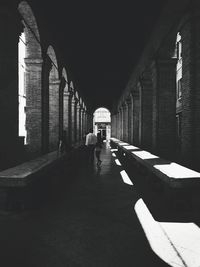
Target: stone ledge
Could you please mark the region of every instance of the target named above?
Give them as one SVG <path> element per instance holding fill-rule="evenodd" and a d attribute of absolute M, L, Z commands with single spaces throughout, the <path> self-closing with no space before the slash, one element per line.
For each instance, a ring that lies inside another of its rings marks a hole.
<path fill-rule="evenodd" d="M 184 188 L 200 186 L 200 173 L 173 162 L 168 161 L 141 149 L 119 140 L 115 138 L 111 138 L 111 141 L 126 154 L 135 159 L 137 163 L 142 165 L 151 173 L 155 174 L 155 176 L 160 178 L 163 182 L 167 183 L 170 187 L 175 188 Z"/>
<path fill-rule="evenodd" d="M 49 168 L 48 167 L 52 166 L 64 157 L 65 154 L 60 154 L 56 151 L 49 153 L 37 158 L 32 160 L 16 166 L 5 170 L 0 172 L 0 186 L 3 187 L 24 187 L 28 185 L 34 179 L 34 175 L 35 175 L 41 171 L 42 171 Z"/>

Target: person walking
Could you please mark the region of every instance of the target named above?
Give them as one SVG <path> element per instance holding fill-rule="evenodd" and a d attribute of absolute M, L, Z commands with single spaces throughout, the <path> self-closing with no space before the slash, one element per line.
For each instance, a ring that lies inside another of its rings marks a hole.
<path fill-rule="evenodd" d="M 102 160 L 101 162 L 100 157 L 102 146 L 102 142 L 101 133 L 102 132 L 98 131 L 97 136 L 97 142 L 95 148 L 95 153 L 97 161 L 97 167 L 100 168 L 101 164 Z"/>
<path fill-rule="evenodd" d="M 95 146 L 97 142 L 97 136 L 94 134 L 92 129 L 90 129 L 88 134 L 86 136 L 86 140 L 85 145 L 87 146 L 88 150 L 88 158 L 89 164 L 92 164 L 94 161 L 94 152 Z"/>
<path fill-rule="evenodd" d="M 100 156 L 101 152 L 102 144 L 101 140 L 98 140 L 95 147 L 95 153 L 97 161 L 97 167 L 100 168 L 102 161 L 100 160 Z"/>

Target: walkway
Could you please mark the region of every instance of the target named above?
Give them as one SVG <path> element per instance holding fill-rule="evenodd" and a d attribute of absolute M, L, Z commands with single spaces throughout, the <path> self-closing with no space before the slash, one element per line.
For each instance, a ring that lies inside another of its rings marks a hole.
<path fill-rule="evenodd" d="M 2 214 L 0 217 L 0 236 L 1 254 L 0 261 L 2 267 L 12 266 L 29 267 L 119 267 L 163 267 L 168 265 L 161 261 L 152 251 L 148 243 L 134 210 L 134 206 L 139 198 L 138 194 L 134 185 L 129 185 L 123 182 L 120 172 L 122 168 L 116 165 L 109 148 L 104 148 L 102 152 L 102 157 L 103 161 L 101 170 L 97 170 L 95 165 L 91 168 L 80 168 L 77 174 L 66 174 L 66 179 L 74 179 L 71 184 L 62 188 L 62 193 L 55 193 L 59 190 L 53 190 L 55 194 L 49 202 L 43 205 L 40 209 L 36 209 L 31 211 L 9 215 Z"/>

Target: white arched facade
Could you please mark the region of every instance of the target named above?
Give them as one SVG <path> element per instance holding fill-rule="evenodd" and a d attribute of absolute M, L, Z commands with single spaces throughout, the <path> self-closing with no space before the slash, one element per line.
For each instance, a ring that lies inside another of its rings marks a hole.
<path fill-rule="evenodd" d="M 111 114 L 109 110 L 103 107 L 99 107 L 101 108 L 96 109 L 93 115 L 93 130 L 96 135 L 99 131 L 101 133 L 101 137 L 105 140 L 110 140 L 111 134 Z"/>

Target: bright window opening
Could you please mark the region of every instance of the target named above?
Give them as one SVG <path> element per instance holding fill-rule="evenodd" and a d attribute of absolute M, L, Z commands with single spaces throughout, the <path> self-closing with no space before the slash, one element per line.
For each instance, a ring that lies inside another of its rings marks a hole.
<path fill-rule="evenodd" d="M 25 33 L 23 32 L 19 38 L 18 49 L 18 95 L 19 111 L 19 115 L 18 113 L 19 119 L 19 131 L 18 133 L 20 137 L 24 137 L 24 144 L 28 143 L 27 142 L 26 120 L 26 109 L 25 111 L 26 105 L 26 98 L 25 79 L 25 63 L 24 58 L 25 60 L 26 46 Z"/>
<path fill-rule="evenodd" d="M 177 59 L 176 70 L 176 91 L 177 99 L 180 99 L 182 95 L 182 44 L 181 37 L 180 33 L 177 34 L 176 45 L 176 55 Z"/>
<path fill-rule="evenodd" d="M 124 182 L 125 183 L 130 185 L 134 185 L 133 184 L 125 170 L 122 170 L 120 173 L 122 178 Z"/>

